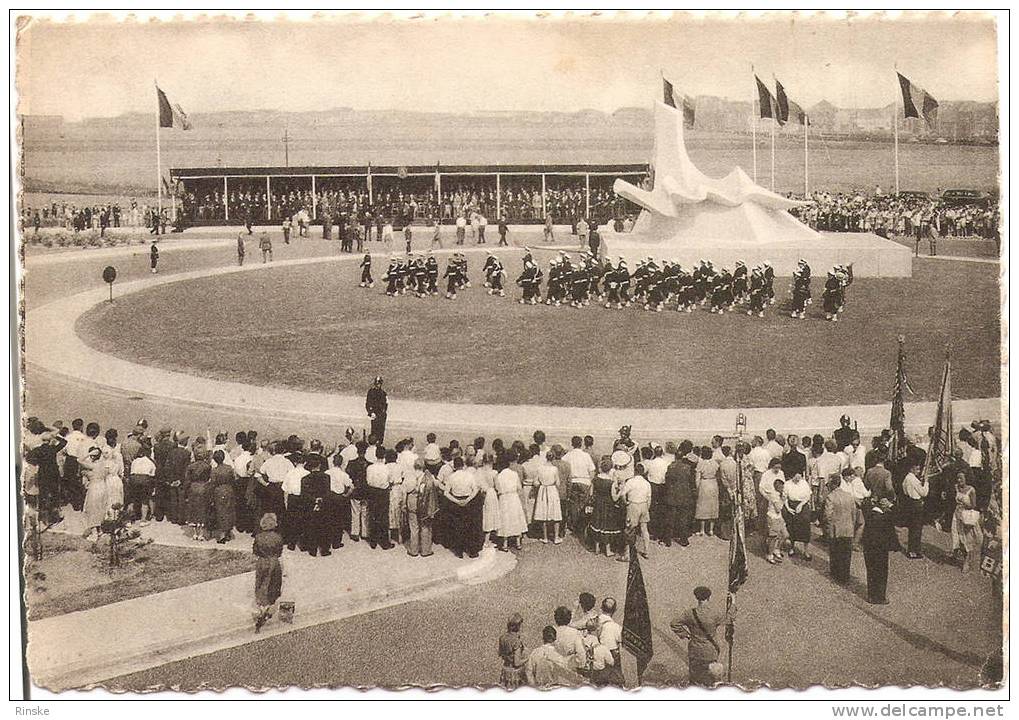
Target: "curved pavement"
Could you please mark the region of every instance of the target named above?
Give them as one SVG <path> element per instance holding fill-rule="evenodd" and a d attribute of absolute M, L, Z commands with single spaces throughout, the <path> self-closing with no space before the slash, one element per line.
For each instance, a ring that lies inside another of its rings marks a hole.
<path fill-rule="evenodd" d="M 272 388 L 200 377 L 142 365 L 108 355 L 88 346 L 74 331 L 77 318 L 108 298 L 106 287 L 64 297 L 26 312 L 26 372 L 52 376 L 82 387 L 185 406 L 239 412 L 255 417 L 270 417 L 279 421 L 309 421 L 339 428 L 363 424 L 365 416 L 362 396 Z M 635 434 L 661 437 L 682 435 L 705 436 L 732 428 L 738 412 L 746 414 L 749 432 L 761 432 L 768 427 L 782 428 L 783 432 L 810 433 L 821 427 L 837 427 L 839 415 L 848 413 L 866 434 L 887 426 L 890 404 L 816 407 L 721 409 L 588 408 L 517 405 L 448 404 L 390 397 L 389 423 L 409 430 L 529 434 L 536 426 L 556 434 L 588 434 L 612 437 L 621 423 L 632 424 Z M 214 276 L 322 262 L 355 262 L 360 255 L 314 257 L 277 261 L 271 265 L 223 266 L 123 283 L 117 287 L 120 297 L 161 285 Z M 1002 405 L 1000 398 L 955 400 L 953 413 L 960 422 L 983 417 L 998 423 Z M 936 410 L 935 402 L 907 403 L 906 416 L 909 432 L 923 432 L 933 422 Z M 438 251 L 482 252 L 489 248 L 460 247 Z M 59 262 L 37 257 L 29 266 Z M 132 247 L 110 249 L 129 253 Z"/>

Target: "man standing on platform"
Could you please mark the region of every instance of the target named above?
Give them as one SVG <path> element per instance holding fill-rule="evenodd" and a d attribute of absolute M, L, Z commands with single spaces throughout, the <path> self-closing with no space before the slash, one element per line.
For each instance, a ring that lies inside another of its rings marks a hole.
<path fill-rule="evenodd" d="M 383 380 L 381 376 L 377 376 L 367 393 L 365 403 L 366 411 L 371 421 L 371 433 L 380 443 L 384 442 L 384 437 L 388 407 L 387 392 L 382 388 Z"/>

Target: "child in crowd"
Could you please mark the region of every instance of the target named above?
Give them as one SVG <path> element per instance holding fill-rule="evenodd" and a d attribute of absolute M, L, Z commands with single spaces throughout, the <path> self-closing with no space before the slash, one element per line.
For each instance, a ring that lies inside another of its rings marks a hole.
<path fill-rule="evenodd" d="M 767 496 L 767 525 L 768 529 L 767 546 L 767 562 L 775 564 L 783 561 L 784 555 L 782 549 L 788 537 L 788 533 L 782 513 L 783 503 L 782 496 L 784 484 L 782 479 L 776 478 L 773 485 L 775 491 Z"/>

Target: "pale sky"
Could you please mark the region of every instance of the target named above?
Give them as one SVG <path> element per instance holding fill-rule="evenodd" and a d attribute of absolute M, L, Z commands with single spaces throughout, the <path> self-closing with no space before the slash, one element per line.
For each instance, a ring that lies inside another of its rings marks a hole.
<path fill-rule="evenodd" d="M 905 19 L 825 19 L 786 15 L 767 19 L 633 18 L 610 14 L 597 19 L 427 19 L 387 21 L 317 20 L 287 23 L 260 20 L 102 23 L 32 22 L 19 36 L 17 65 L 22 114 L 59 114 L 68 119 L 154 111 L 153 80 L 188 113 L 260 109 L 303 111 L 340 107 L 445 111 L 617 109 L 626 106 L 647 107 L 660 92 L 660 69 L 684 93 L 749 99 L 752 89 L 751 63 L 767 82 L 776 74 L 794 100 L 807 107 L 824 98 L 843 107 L 879 107 L 896 98 L 894 66 L 940 100 L 992 101 L 998 99 L 995 25 L 993 19 L 974 15 L 926 19 L 916 14 Z"/>

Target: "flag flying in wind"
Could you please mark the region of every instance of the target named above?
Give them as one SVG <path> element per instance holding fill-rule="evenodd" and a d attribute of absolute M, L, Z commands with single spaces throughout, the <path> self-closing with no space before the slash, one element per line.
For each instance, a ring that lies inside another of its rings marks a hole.
<path fill-rule="evenodd" d="M 695 121 L 695 108 L 693 100 L 688 96 L 684 94 L 682 100 L 682 108 L 684 121 L 684 125 L 688 128 L 693 128 Z"/>
<path fill-rule="evenodd" d="M 163 127 L 170 128 L 175 127 L 184 130 L 189 130 L 192 126 L 187 114 L 183 111 L 179 104 L 175 104 L 171 105 L 165 93 L 156 86 L 159 111 L 159 127 Z"/>
<path fill-rule="evenodd" d="M 933 126 L 937 119 L 938 103 L 932 96 L 919 86 L 913 83 L 900 73 L 897 73 L 903 100 L 904 117 L 923 118 L 929 128 Z"/>
<path fill-rule="evenodd" d="M 782 124 L 782 121 L 779 115 L 777 105 L 774 97 L 765 84 L 755 74 L 759 100 L 759 112 L 761 118 L 771 118 Z"/>
<path fill-rule="evenodd" d="M 776 79 L 776 101 L 778 113 L 778 118 L 781 123 L 789 122 L 790 119 L 801 125 L 808 125 L 808 119 L 804 110 L 796 103 L 788 99 L 783 85 Z"/>
<path fill-rule="evenodd" d="M 952 412 L 951 385 L 951 369 L 950 358 L 946 355 L 944 366 L 942 382 L 935 422 L 922 478 L 926 478 L 940 473 L 950 461 L 955 447 L 955 437 L 952 430 L 953 425 Z"/>
<path fill-rule="evenodd" d="M 663 77 L 663 102 L 667 105 L 674 108 L 682 110 L 683 116 L 684 126 L 691 129 L 694 125 L 695 119 L 695 107 L 693 99 L 685 94 L 681 95 L 681 108 L 677 106 L 676 99 L 676 93 L 673 84 Z"/>
<path fill-rule="evenodd" d="M 898 339 L 898 353 L 896 377 L 893 393 L 890 422 L 891 438 L 889 449 L 889 459 L 893 462 L 897 462 L 906 456 L 907 446 L 905 432 L 904 391 L 914 392 L 908 382 L 905 369 L 904 337 L 900 335 Z"/>
<path fill-rule="evenodd" d="M 638 676 L 642 675 L 653 654 L 652 632 L 647 593 L 635 547 L 630 544 L 630 559 L 627 582 L 622 633 L 622 645 L 636 657 Z"/>
<path fill-rule="evenodd" d="M 674 95 L 674 89 L 672 83 L 663 77 L 663 93 L 664 95 L 663 102 L 670 107 L 677 108 Z"/>

